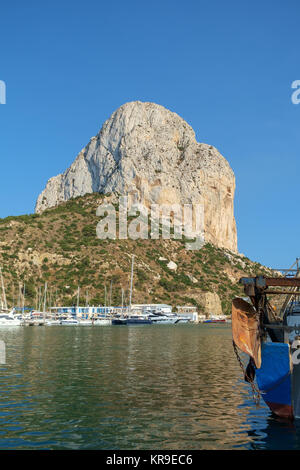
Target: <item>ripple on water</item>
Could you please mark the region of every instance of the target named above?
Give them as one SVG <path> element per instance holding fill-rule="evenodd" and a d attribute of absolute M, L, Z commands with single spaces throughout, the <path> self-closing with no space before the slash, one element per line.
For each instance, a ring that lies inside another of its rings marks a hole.
<path fill-rule="evenodd" d="M 0 335 L 7 345 L 7 365 L 0 367 L 0 448 L 5 449 L 177 449 L 211 449 L 298 448 L 300 440 L 300 426 L 279 423 L 271 415 L 266 406 L 256 409 L 251 400 L 248 385 L 243 382 L 240 369 L 233 354 L 230 325 L 171 325 L 167 326 L 80 328 L 43 327 L 37 328 L 19 328 L 15 331 L 0 331 Z"/>

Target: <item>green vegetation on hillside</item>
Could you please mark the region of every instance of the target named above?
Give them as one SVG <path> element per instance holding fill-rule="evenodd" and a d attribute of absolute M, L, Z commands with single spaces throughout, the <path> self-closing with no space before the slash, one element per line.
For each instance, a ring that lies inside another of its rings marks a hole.
<path fill-rule="evenodd" d="M 0 219 L 0 264 L 3 269 L 8 300 L 10 304 L 17 303 L 20 282 L 26 284 L 26 305 L 35 306 L 37 292 L 47 281 L 49 288 L 49 301 L 72 306 L 76 301 L 77 289 L 80 285 L 81 303 L 85 304 L 87 296 L 90 304 L 103 304 L 106 286 L 109 299 L 110 286 L 112 281 L 112 303 L 121 304 L 121 287 L 128 293 L 131 257 L 134 252 L 136 256 L 133 301 L 138 302 L 165 302 L 173 305 L 192 304 L 202 309 L 200 298 L 203 292 L 216 292 L 221 299 L 223 311 L 229 314 L 232 298 L 243 293 L 237 282 L 242 275 L 270 274 L 269 270 L 247 258 L 216 247 L 208 243 L 199 251 L 186 251 L 184 240 L 101 240 L 96 237 L 96 226 L 100 219 L 96 215 L 96 209 L 105 196 L 98 194 L 92 194 L 73 199 L 41 214 L 25 215 Z M 177 270 L 173 271 L 167 267 L 168 261 L 177 263 Z"/>

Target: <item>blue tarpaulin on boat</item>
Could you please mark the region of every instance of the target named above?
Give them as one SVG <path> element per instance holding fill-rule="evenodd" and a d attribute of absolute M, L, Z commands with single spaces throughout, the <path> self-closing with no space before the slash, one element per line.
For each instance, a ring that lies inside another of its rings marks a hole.
<path fill-rule="evenodd" d="M 256 378 L 260 391 L 263 392 L 263 397 L 266 402 L 285 405 L 292 405 L 292 390 L 291 383 L 290 362 L 289 345 L 285 343 L 262 343 L 262 364 L 260 369 L 256 369 Z"/>

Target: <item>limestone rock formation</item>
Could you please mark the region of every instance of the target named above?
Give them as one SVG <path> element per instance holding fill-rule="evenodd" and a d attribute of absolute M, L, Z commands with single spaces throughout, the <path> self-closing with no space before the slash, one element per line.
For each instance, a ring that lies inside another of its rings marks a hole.
<path fill-rule="evenodd" d="M 189 295 L 197 301 L 202 308 L 202 312 L 207 316 L 212 315 L 222 315 L 223 313 L 222 306 L 220 298 L 218 294 L 214 292 L 195 292 Z"/>
<path fill-rule="evenodd" d="M 137 101 L 125 104 L 115 111 L 105 123 L 100 131 L 78 155 L 73 164 L 64 173 L 50 179 L 45 189 L 38 198 L 35 212 L 40 213 L 45 210 L 71 198 L 95 192 L 128 195 L 148 206 L 153 203 L 162 204 L 204 204 L 205 234 L 205 241 L 237 252 L 237 237 L 233 206 L 235 186 L 234 174 L 227 161 L 213 146 L 197 142 L 194 131 L 181 117 L 159 105 L 152 103 L 145 103 Z"/>
<path fill-rule="evenodd" d="M 204 308 L 204 312 L 209 315 L 211 314 L 216 315 L 222 315 L 223 313 L 220 299 L 217 293 L 211 292 L 207 292 L 202 295 L 203 306 Z"/>

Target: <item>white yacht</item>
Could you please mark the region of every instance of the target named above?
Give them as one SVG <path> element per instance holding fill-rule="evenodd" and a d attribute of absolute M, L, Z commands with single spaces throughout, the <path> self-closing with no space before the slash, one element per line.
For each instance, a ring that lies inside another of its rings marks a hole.
<path fill-rule="evenodd" d="M 96 326 L 100 326 L 111 325 L 113 320 L 105 315 L 98 315 L 98 317 L 97 317 L 93 320 L 93 324 Z"/>
<path fill-rule="evenodd" d="M 45 321 L 45 325 L 48 326 L 56 326 L 61 324 L 61 320 L 55 319 L 46 319 Z"/>
<path fill-rule="evenodd" d="M 164 313 L 159 310 L 152 310 L 148 317 L 152 324 L 171 324 L 188 323 L 190 320 L 190 318 L 181 317 L 174 313 L 170 312 L 164 312 Z"/>
<path fill-rule="evenodd" d="M 79 322 L 79 326 L 91 326 L 93 325 L 93 321 L 89 319 L 80 319 Z"/>
<path fill-rule="evenodd" d="M 64 326 L 76 326 L 80 325 L 80 321 L 75 318 L 71 316 L 67 316 L 67 317 L 61 319 L 60 324 Z"/>
<path fill-rule="evenodd" d="M 12 311 L 8 313 L 0 313 L 0 327 L 20 326 L 22 323 L 22 321 L 14 316 L 13 311 Z"/>
<path fill-rule="evenodd" d="M 181 324 L 184 323 L 190 323 L 191 321 L 191 319 L 187 317 L 182 316 L 178 316 L 178 322 L 176 322 Z"/>
<path fill-rule="evenodd" d="M 178 319 L 173 317 L 167 316 L 149 315 L 148 319 L 149 318 L 150 319 L 152 324 L 176 324 L 178 320 Z"/>

